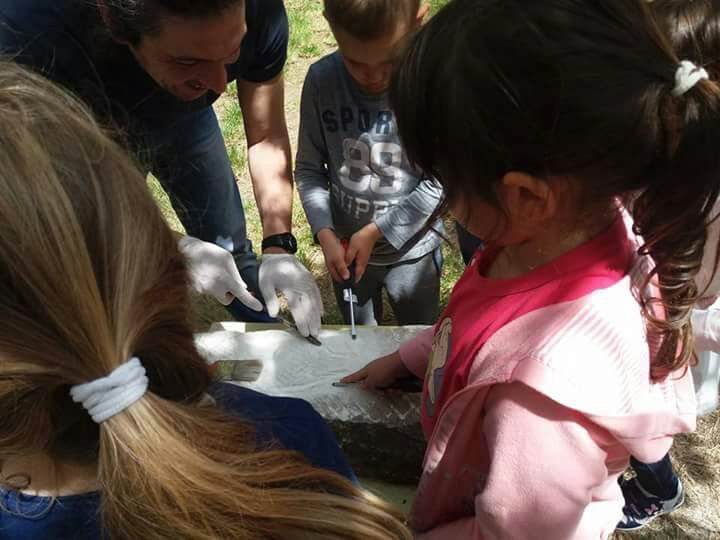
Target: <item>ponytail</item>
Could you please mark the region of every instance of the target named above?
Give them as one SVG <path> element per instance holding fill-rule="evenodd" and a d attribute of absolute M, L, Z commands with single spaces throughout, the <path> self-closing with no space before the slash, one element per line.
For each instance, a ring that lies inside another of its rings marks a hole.
<path fill-rule="evenodd" d="M 113 540 L 181 538 L 209 540 L 219 538 L 247 539 L 264 538 L 281 540 L 306 539 L 397 539 L 411 538 L 400 519 L 379 501 L 361 492 L 348 481 L 335 474 L 310 467 L 299 454 L 276 450 L 256 451 L 252 430 L 235 418 L 223 414 L 213 406 L 183 405 L 148 395 L 101 426 L 99 477 L 103 495 L 102 512 L 108 536 Z"/>
<path fill-rule="evenodd" d="M 662 344 L 653 362 L 652 373 L 654 378 L 662 378 L 669 372 L 686 366 L 693 361 L 694 354 L 690 318 L 693 307 L 703 291 L 698 291 L 695 279 L 700 269 L 713 207 L 720 194 L 720 89 L 715 81 L 701 80 L 683 95 L 673 96 L 669 90 L 661 101 L 660 113 L 667 140 L 666 158 L 659 158 L 661 166 L 656 168 L 656 178 L 649 179 L 648 186 L 631 205 L 636 232 L 645 240 L 640 253 L 651 256 L 655 266 L 647 281 L 656 280 L 660 295 L 649 295 L 643 299 L 643 309 L 652 331 L 658 333 Z"/>

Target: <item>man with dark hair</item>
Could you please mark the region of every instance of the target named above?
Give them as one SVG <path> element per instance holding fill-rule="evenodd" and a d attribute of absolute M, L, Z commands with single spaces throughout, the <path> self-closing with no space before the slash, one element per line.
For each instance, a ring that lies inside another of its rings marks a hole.
<path fill-rule="evenodd" d="M 154 174 L 167 192 L 189 236 L 182 239 L 179 246 L 188 259 L 191 279 L 196 290 L 216 297 L 242 320 L 268 320 L 268 314 L 254 296 L 264 296 L 270 316 L 278 314 L 277 292 L 283 292 L 302 334 L 318 334 L 322 309 L 321 297 L 311 273 L 295 258 L 296 242 L 291 233 L 292 187 L 290 148 L 284 112 L 284 82 L 282 72 L 287 55 L 288 25 L 283 0 L 0 0 L 0 51 L 37 70 L 82 98 L 103 124 L 113 128 L 144 169 Z M 246 234 L 244 211 L 218 122 L 211 106 L 232 80 L 237 80 L 237 92 L 247 138 L 247 160 L 263 228 L 263 263 L 260 267 Z"/>

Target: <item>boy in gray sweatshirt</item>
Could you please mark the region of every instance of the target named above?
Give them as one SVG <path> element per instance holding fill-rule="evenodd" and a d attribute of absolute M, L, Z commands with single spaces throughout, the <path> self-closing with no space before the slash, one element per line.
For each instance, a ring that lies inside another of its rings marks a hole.
<path fill-rule="evenodd" d="M 303 88 L 298 148 L 295 175 L 302 203 L 314 235 L 322 247 L 327 267 L 333 279 L 338 303 L 345 320 L 349 321 L 348 305 L 343 299 L 341 283 L 350 277 L 349 265 L 354 261 L 358 304 L 355 317 L 359 324 L 375 325 L 382 321 L 382 289 L 386 290 L 398 324 L 434 324 L 439 308 L 439 284 L 442 265 L 441 240 L 442 222 L 435 223 L 430 231 L 425 225 L 442 198 L 442 188 L 432 179 L 410 165 L 401 145 L 393 112 L 389 108 L 386 93 L 396 48 L 401 40 L 421 23 L 429 8 L 419 0 L 324 0 L 325 14 L 340 49 L 311 65 Z"/>

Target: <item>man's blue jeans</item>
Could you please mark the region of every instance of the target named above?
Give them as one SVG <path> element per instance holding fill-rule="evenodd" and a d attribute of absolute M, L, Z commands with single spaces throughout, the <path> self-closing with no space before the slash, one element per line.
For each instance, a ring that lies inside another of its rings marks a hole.
<path fill-rule="evenodd" d="M 169 128 L 144 133 L 137 137 L 131 137 L 131 146 L 137 150 L 140 161 L 157 178 L 168 195 L 173 206 L 188 235 L 219 245 L 232 253 L 240 273 L 251 292 L 262 301 L 258 286 L 259 263 L 246 233 L 246 222 L 241 198 L 217 118 L 211 106 L 180 119 Z M 235 300 L 228 308 L 237 320 L 266 322 L 272 320 L 265 312 L 257 313 Z"/>

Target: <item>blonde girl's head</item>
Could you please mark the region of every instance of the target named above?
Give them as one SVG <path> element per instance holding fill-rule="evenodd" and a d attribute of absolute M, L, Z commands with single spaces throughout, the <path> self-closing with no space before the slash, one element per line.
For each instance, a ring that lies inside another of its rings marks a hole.
<path fill-rule="evenodd" d="M 309 467 L 299 455 L 283 451 L 256 451 L 252 428 L 201 400 L 212 381 L 207 366 L 195 349 L 188 321 L 188 291 L 185 263 L 141 175 L 124 152 L 112 142 L 78 101 L 46 80 L 11 63 L 0 63 L 0 411 L 0 463 L 22 456 L 42 453 L 58 463 L 97 464 L 102 523 L 109 539 L 212 538 L 410 538 L 398 515 L 336 475 Z M 133 356 L 140 357 L 149 377 L 149 392 L 129 408 L 98 426 L 69 396 L 69 387 L 105 376 Z"/>

